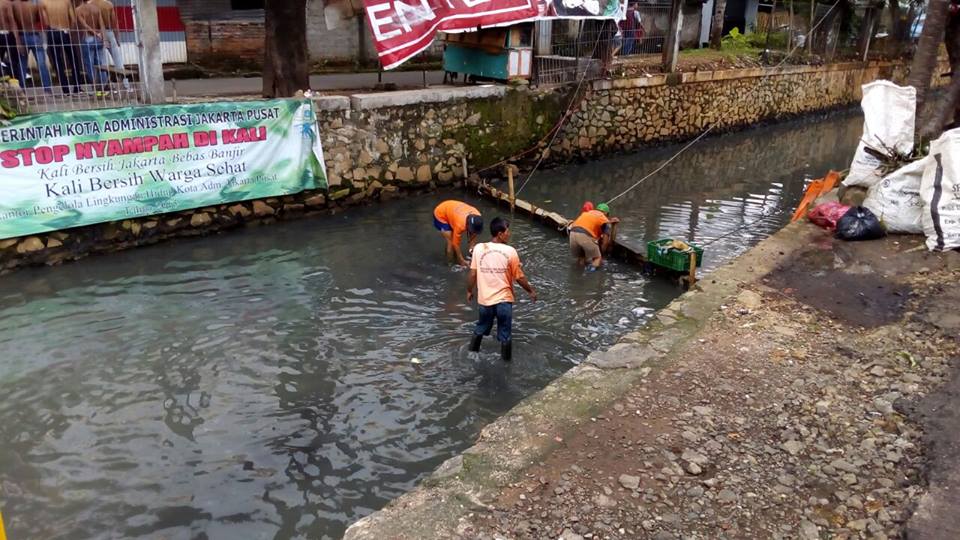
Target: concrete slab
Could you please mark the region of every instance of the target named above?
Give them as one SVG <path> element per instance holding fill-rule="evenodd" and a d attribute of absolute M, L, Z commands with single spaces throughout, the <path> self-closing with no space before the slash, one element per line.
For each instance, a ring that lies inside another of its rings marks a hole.
<path fill-rule="evenodd" d="M 353 110 L 366 110 L 426 103 L 439 103 L 462 99 L 482 99 L 503 97 L 507 93 L 508 87 L 497 85 L 481 85 L 469 87 L 436 87 L 424 89 L 352 95 L 350 98 Z"/>
<path fill-rule="evenodd" d="M 318 110 L 334 111 L 343 110 L 349 110 L 351 107 L 351 101 L 349 97 L 345 96 L 322 96 L 313 98 L 314 107 Z"/>

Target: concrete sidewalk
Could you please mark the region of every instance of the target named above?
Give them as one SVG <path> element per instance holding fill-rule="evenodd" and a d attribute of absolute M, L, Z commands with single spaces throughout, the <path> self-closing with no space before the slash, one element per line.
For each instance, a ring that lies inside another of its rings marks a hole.
<path fill-rule="evenodd" d="M 168 98 L 174 95 L 174 84 L 178 97 L 194 97 L 252 95 L 260 94 L 262 89 L 262 77 L 235 77 L 227 78 L 193 79 L 165 81 L 165 93 Z M 366 72 L 364 73 L 344 73 L 312 75 L 310 81 L 313 90 L 323 92 L 327 91 L 371 89 L 378 84 L 378 72 Z M 382 84 L 394 84 L 401 88 L 411 88 L 422 87 L 424 82 L 424 71 L 406 71 L 400 72 L 392 71 L 382 73 Z M 427 71 L 425 73 L 427 85 L 441 84 L 443 79 L 443 71 Z"/>

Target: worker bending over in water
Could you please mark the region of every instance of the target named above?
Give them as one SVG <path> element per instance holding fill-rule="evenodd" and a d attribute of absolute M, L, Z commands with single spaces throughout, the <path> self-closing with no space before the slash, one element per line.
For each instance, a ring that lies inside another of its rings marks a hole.
<path fill-rule="evenodd" d="M 583 212 L 570 226 L 569 235 L 569 242 L 572 255 L 577 258 L 579 264 L 586 264 L 589 272 L 598 269 L 602 261 L 602 254 L 608 250 L 612 239 L 611 232 L 612 226 L 619 222 L 619 218 L 609 218 L 610 209 L 606 203 L 599 203 L 595 209 Z"/>
<path fill-rule="evenodd" d="M 479 351 L 483 336 L 490 334 L 495 318 L 497 323 L 497 338 L 501 345 L 501 359 L 508 362 L 512 359 L 512 324 L 513 304 L 515 300 L 513 285 L 514 280 L 528 293 L 532 301 L 536 301 L 537 295 L 522 271 L 519 257 L 516 250 L 508 244 L 510 237 L 509 221 L 500 217 L 495 217 L 489 225 L 493 241 L 476 245 L 473 252 L 468 281 L 467 292 L 467 300 L 472 302 L 476 289 L 479 308 L 479 316 L 469 348 L 473 352 Z"/>
<path fill-rule="evenodd" d="M 456 261 L 462 266 L 467 266 L 467 262 L 462 253 L 460 244 L 462 236 L 465 231 L 469 232 L 468 253 L 472 250 L 476 242 L 477 236 L 483 229 L 483 221 L 479 211 L 475 208 L 463 202 L 454 200 L 448 200 L 439 204 L 434 211 L 434 227 L 440 231 L 446 242 L 446 252 L 448 260 L 455 257 Z"/>

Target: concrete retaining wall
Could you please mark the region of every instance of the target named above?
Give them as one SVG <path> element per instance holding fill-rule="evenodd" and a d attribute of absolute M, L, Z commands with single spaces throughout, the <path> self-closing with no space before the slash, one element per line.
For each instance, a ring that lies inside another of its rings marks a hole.
<path fill-rule="evenodd" d="M 227 204 L 164 215 L 89 226 L 28 237 L 0 240 L 0 273 L 22 266 L 59 263 L 94 253 L 119 250 L 181 236 L 203 235 L 250 223 L 260 223 L 337 210 L 343 207 L 449 184 L 463 178 L 463 162 L 466 158 L 470 172 L 500 173 L 502 161 L 525 150 L 531 150 L 516 161 L 522 166 L 536 159 L 546 149 L 545 163 L 559 163 L 691 138 L 712 124 L 718 132 L 854 104 L 860 99 L 860 85 L 876 78 L 903 79 L 904 66 L 886 63 L 791 67 L 774 71 L 742 70 L 598 81 L 589 85 L 550 148 L 546 148 L 553 127 L 573 100 L 574 88 L 532 89 L 490 85 L 318 98 L 316 102 L 329 179 L 329 189 L 242 203 Z"/>

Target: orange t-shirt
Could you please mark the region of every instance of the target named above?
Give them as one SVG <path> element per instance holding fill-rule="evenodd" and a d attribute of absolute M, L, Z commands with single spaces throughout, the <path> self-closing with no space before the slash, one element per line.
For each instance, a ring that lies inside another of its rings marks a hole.
<path fill-rule="evenodd" d="M 519 257 L 516 250 L 511 246 L 500 243 L 491 242 L 477 244 L 474 248 L 471 263 L 471 269 L 477 271 L 478 303 L 484 306 L 491 306 L 504 302 L 514 303 L 515 299 L 513 288 L 513 282 L 524 277 Z"/>
<path fill-rule="evenodd" d="M 447 200 L 438 205 L 434 211 L 434 217 L 440 222 L 448 225 L 452 228 L 453 244 L 459 246 L 462 235 L 466 229 L 466 220 L 469 215 L 480 215 L 480 212 L 475 208 L 465 203 L 455 200 Z"/>
<path fill-rule="evenodd" d="M 599 239 L 603 232 L 604 226 L 611 222 L 604 213 L 598 210 L 592 210 L 583 213 L 574 221 L 570 228 L 579 227 L 585 230 L 595 239 Z"/>

